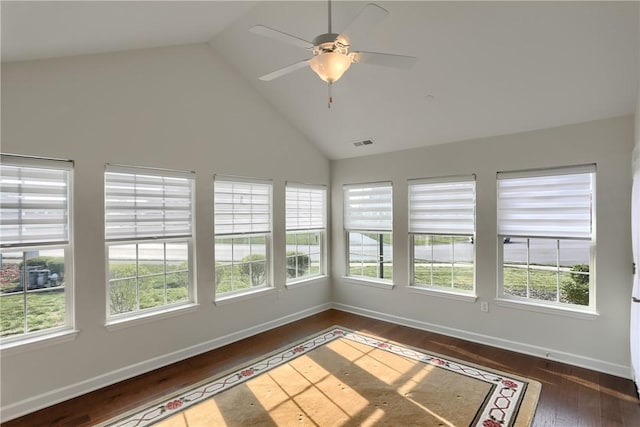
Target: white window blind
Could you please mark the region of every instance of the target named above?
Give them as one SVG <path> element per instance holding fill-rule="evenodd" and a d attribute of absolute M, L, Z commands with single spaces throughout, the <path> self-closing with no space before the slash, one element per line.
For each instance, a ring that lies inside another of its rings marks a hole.
<path fill-rule="evenodd" d="M 287 184 L 286 189 L 286 227 L 287 231 L 302 230 L 321 229 L 325 229 L 325 208 L 326 188 L 317 186 L 309 186 L 298 184 Z"/>
<path fill-rule="evenodd" d="M 392 188 L 391 183 L 378 183 L 376 184 L 352 185 L 346 185 L 343 187 L 344 193 L 344 228 L 347 230 L 353 230 L 392 231 Z"/>
<path fill-rule="evenodd" d="M 192 233 L 192 204 L 194 173 L 108 165 L 105 174 L 105 239 L 110 240 L 145 239 L 176 237 L 190 237 Z"/>
<path fill-rule="evenodd" d="M 409 233 L 416 233 L 441 234 L 454 235 L 458 234 L 467 235 L 475 233 L 475 177 L 471 176 L 457 177 L 435 179 L 409 180 Z"/>
<path fill-rule="evenodd" d="M 592 235 L 592 212 L 595 181 L 595 164 L 585 166 L 527 172 L 512 172 L 498 173 L 498 186 L 497 190 L 498 206 L 498 233 L 501 235 L 590 239 Z"/>
<path fill-rule="evenodd" d="M 71 171 L 74 163 L 67 161 L 23 158 L 15 156 L 3 155 L 0 167 L 0 238 L 3 247 L 49 243 L 67 244 L 69 240 L 69 198 Z"/>
<path fill-rule="evenodd" d="M 224 178 L 216 178 L 214 185 L 214 209 L 215 235 L 221 235 L 255 233 L 268 233 L 271 229 L 271 184 L 266 182 L 235 180 Z"/>

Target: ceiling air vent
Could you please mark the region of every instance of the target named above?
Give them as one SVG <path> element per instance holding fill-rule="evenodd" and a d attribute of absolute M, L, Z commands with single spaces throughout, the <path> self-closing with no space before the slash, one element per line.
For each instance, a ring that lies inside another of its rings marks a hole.
<path fill-rule="evenodd" d="M 364 140 L 362 141 L 354 142 L 353 145 L 357 147 L 369 145 L 372 145 L 373 143 L 373 141 L 371 140 Z"/>

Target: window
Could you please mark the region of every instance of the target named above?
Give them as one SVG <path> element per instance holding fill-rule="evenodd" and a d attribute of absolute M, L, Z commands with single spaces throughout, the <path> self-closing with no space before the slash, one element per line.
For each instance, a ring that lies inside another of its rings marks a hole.
<path fill-rule="evenodd" d="M 6 155 L 2 155 L 0 169 L 0 230 L 2 238 L 0 257 L 0 337 L 3 343 L 19 341 L 27 337 L 42 336 L 73 328 L 72 231 L 71 213 L 72 209 L 72 162 Z"/>
<path fill-rule="evenodd" d="M 474 250 L 475 228 L 475 176 L 436 178 L 409 181 L 409 230 L 411 257 L 411 285 L 464 293 L 472 293 L 474 289 Z"/>
<path fill-rule="evenodd" d="M 142 314 L 150 314 L 194 302 L 193 289 L 193 197 L 194 173 L 147 168 L 108 165 L 105 174 L 105 231 L 108 265 L 107 317 L 111 320 L 125 319 Z"/>
<path fill-rule="evenodd" d="M 347 275 L 356 277 L 392 281 L 392 185 L 388 183 L 381 183 L 344 186 L 344 224 L 347 246 Z"/>
<path fill-rule="evenodd" d="M 498 173 L 498 228 L 501 265 L 500 297 L 557 306 L 595 309 L 593 268 L 594 262 L 594 230 L 593 221 L 595 178 L 595 165 L 534 171 Z"/>
<path fill-rule="evenodd" d="M 270 283 L 270 265 L 269 254 L 271 231 L 271 200 L 272 186 L 270 182 L 235 178 L 216 177 L 214 184 L 215 270 L 216 294 L 220 295 L 245 292 L 256 288 L 267 287 Z"/>
<path fill-rule="evenodd" d="M 324 249 L 326 190 L 325 186 L 312 186 L 287 183 L 286 188 L 286 249 L 287 283 L 324 274 Z"/>

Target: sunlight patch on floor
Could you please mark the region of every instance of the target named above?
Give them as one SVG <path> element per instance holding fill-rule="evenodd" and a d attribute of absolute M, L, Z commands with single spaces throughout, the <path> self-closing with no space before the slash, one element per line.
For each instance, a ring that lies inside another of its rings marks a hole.
<path fill-rule="evenodd" d="M 302 424 L 309 423 L 320 425 L 343 425 L 368 406 L 369 402 L 354 390 L 307 356 L 302 356 L 285 365 L 281 366 L 264 375 L 251 381 L 247 385 L 257 400 L 265 409 L 276 424 L 285 423 L 293 418 Z M 264 377 L 262 381 L 255 381 Z"/>

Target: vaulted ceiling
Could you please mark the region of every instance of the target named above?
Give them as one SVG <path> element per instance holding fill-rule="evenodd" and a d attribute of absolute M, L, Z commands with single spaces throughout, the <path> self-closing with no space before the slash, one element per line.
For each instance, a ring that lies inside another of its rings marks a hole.
<path fill-rule="evenodd" d="M 330 158 L 336 159 L 544 128 L 634 113 L 639 81 L 639 2 L 375 2 L 390 14 L 364 36 L 351 40 L 357 50 L 394 53 L 418 57 L 415 65 L 407 71 L 355 63 L 333 87 L 333 104 L 329 110 L 327 87 L 308 67 L 266 83 L 257 78 L 281 67 L 311 57 L 310 51 L 252 34 L 247 30 L 258 23 L 309 40 L 327 31 L 327 1 L 272 1 L 74 2 L 1 2 L 2 62 L 7 62 L 206 42 L 261 95 L 296 128 Z M 334 32 L 340 32 L 368 3 L 334 1 L 332 11 Z M 374 144 L 357 147 L 352 143 L 371 138 Z"/>

